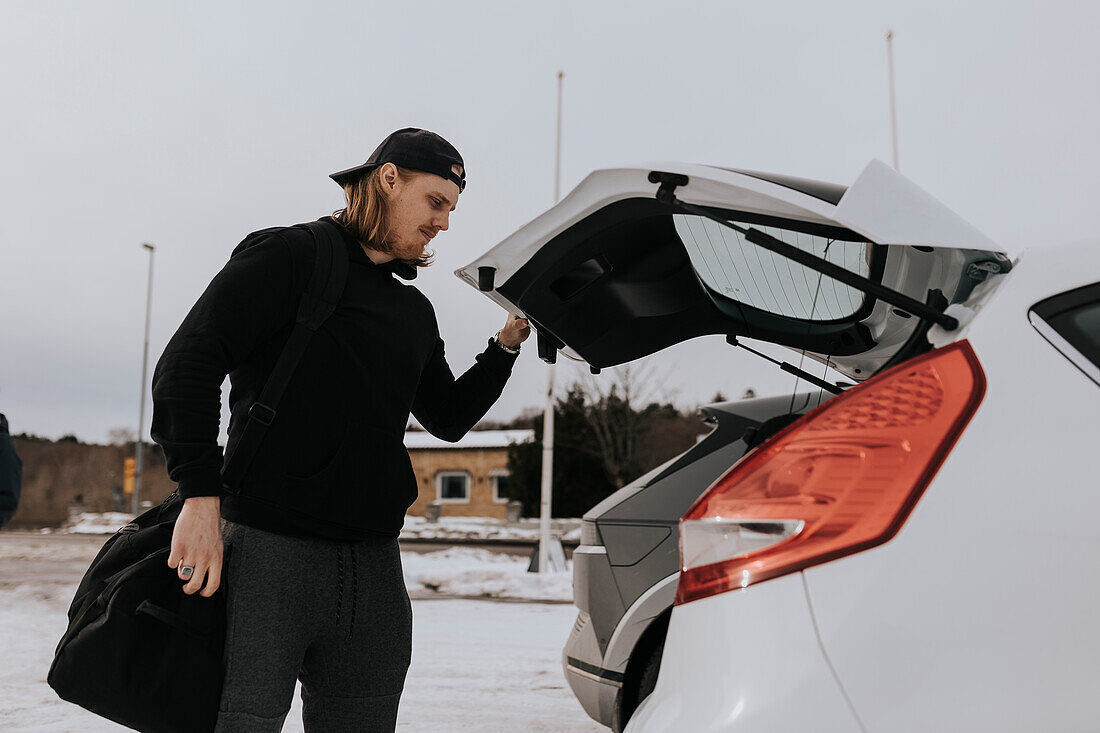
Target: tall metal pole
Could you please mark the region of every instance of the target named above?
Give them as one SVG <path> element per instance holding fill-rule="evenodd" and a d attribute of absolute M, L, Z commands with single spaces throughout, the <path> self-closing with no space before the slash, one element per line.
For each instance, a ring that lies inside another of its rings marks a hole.
<path fill-rule="evenodd" d="M 136 452 L 136 465 L 132 511 L 135 516 L 140 513 L 140 499 L 143 471 L 143 454 L 145 402 L 151 307 L 155 248 L 153 244 L 143 243 L 142 247 L 149 251 L 149 263 L 143 357 L 140 400 L 140 406 Z"/>
<path fill-rule="evenodd" d="M 560 170 L 561 148 L 562 116 L 562 97 L 564 72 L 560 70 L 557 75 L 558 83 L 556 130 L 555 161 L 554 194 L 554 203 L 557 204 L 560 199 Z"/>
<path fill-rule="evenodd" d="M 543 431 L 544 432 L 542 462 L 538 565 L 539 574 L 549 572 L 550 521 L 552 506 L 552 478 L 554 435 L 554 398 L 555 364 L 549 364 L 548 379 Z M 561 145 L 563 71 L 559 70 L 557 77 L 558 83 L 554 190 L 554 203 L 558 203 L 560 196 L 560 167 Z"/>
<path fill-rule="evenodd" d="M 889 96 L 891 127 L 892 147 L 892 159 L 895 170 L 900 172 L 898 148 L 897 122 L 895 92 L 894 69 L 892 42 L 894 34 L 892 30 L 888 30 L 886 36 L 888 68 L 889 84 Z"/>

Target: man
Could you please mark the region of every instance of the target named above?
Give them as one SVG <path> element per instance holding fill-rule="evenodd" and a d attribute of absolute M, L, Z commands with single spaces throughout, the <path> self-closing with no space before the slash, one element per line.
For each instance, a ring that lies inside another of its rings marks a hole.
<path fill-rule="evenodd" d="M 228 569 L 226 668 L 217 731 L 278 731 L 290 708 L 296 679 L 302 680 L 303 715 L 306 731 L 392 731 L 411 653 L 411 608 L 402 577 L 397 539 L 406 508 L 417 498 L 417 483 L 402 439 L 410 412 L 434 435 L 456 442 L 498 399 L 529 329 L 526 320 L 510 315 L 471 368 L 456 380 L 446 361 L 433 306 L 409 281 L 432 260 L 427 245 L 448 223 L 466 181 L 463 160 L 454 147 L 434 133 L 407 127 L 388 136 L 363 165 L 331 175 L 345 190 L 346 207 L 323 220 L 338 227 L 350 257 L 347 284 L 337 309 L 313 337 L 284 394 L 253 462 L 233 493 L 223 492 L 218 434 L 221 382 L 231 375 L 228 454 L 234 450 L 248 415 L 287 339 L 312 268 L 315 245 L 309 232 L 297 227 L 265 229 L 248 236 L 199 299 L 169 343 L 154 372 L 152 437 L 164 448 L 169 472 L 185 502 L 175 527 L 168 564 L 178 572 L 185 592 L 209 597 L 218 589 L 224 543 L 234 545 Z"/>
<path fill-rule="evenodd" d="M 9 424 L 4 414 L 0 413 L 0 529 L 13 517 L 17 510 L 21 492 L 22 472 L 22 462 L 16 451 L 9 432 Z"/>

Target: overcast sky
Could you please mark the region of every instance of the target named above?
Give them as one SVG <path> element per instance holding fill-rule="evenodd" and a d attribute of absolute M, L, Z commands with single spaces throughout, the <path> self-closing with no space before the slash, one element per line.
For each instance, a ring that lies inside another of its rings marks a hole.
<path fill-rule="evenodd" d="M 148 373 L 184 315 L 238 242 L 251 230 L 314 219 L 342 206 L 342 193 L 326 174 L 361 162 L 388 132 L 409 125 L 436 130 L 457 146 L 467 162 L 468 184 L 447 231 L 435 240 L 436 263 L 414 282 L 435 303 L 451 369 L 460 375 L 506 318 L 503 311 L 452 274 L 552 204 L 556 71 L 565 71 L 562 193 L 595 168 L 657 159 L 682 160 L 785 173 L 849 185 L 871 158 L 891 159 L 884 32 L 894 28 L 901 171 L 994 239 L 1012 247 L 1092 236 L 1100 177 L 1100 4 L 1038 2 L 592 2 L 64 2 L 0 2 L 0 69 L 4 109 L 0 119 L 0 405 L 14 431 L 104 441 L 110 428 L 137 426 L 148 260 L 142 241 L 157 245 Z M 657 381 L 649 389 L 686 408 L 708 400 L 717 389 L 734 398 L 751 386 L 763 395 L 789 391 L 794 379 L 712 336 L 687 342 L 644 360 Z M 507 419 L 544 401 L 546 371 L 530 340 L 489 419 Z M 556 371 L 559 390 L 582 371 L 571 364 Z"/>

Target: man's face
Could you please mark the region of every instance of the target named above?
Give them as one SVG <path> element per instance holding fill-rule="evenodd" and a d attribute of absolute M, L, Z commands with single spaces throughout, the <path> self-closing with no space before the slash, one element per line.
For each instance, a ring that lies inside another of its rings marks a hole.
<path fill-rule="evenodd" d="M 381 171 L 383 189 L 389 192 L 389 209 L 390 223 L 388 242 L 392 247 L 394 256 L 409 260 L 418 258 L 423 254 L 429 243 L 439 232 L 449 229 L 449 215 L 455 208 L 460 191 L 456 183 L 433 174 L 427 173 L 406 177 L 399 174 L 395 167 L 390 171 L 391 164 L 386 164 Z M 462 168 L 456 164 L 451 170 L 461 176 Z"/>

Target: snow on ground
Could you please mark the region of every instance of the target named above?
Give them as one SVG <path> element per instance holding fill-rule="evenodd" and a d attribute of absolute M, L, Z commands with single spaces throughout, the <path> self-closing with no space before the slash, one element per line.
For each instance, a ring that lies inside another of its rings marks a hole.
<path fill-rule="evenodd" d="M 121 527 L 129 523 L 134 516 L 133 514 L 118 512 L 92 513 L 81 513 L 70 519 L 69 523 L 58 531 L 64 533 L 87 534 L 112 534 Z"/>
<path fill-rule="evenodd" d="M 448 595 L 454 595 L 570 602 L 572 598 L 572 569 L 558 573 L 536 574 L 527 572 L 528 558 L 495 553 L 482 549 L 463 547 L 452 547 L 428 554 L 402 553 L 402 562 L 407 586 L 411 594 L 422 589 Z"/>
<path fill-rule="evenodd" d="M 466 733 L 488 733 L 492 731 L 531 731 L 540 733 L 603 732 L 607 730 L 589 719 L 569 691 L 560 666 L 561 650 L 576 613 L 570 606 L 458 600 L 414 601 L 414 659 L 405 685 L 397 730 L 409 732 L 462 731 Z M 26 585 L 0 591 L 0 629 L 5 663 L 0 666 L 0 730 L 54 733 L 124 731 L 122 727 L 59 699 L 45 681 L 56 643 L 64 629 L 69 590 L 47 589 Z M 299 684 L 283 731 L 303 732 Z"/>
<path fill-rule="evenodd" d="M 509 731 L 600 733 L 607 730 L 590 720 L 570 693 L 561 669 L 560 654 L 577 612 L 570 604 L 500 603 L 484 600 L 429 600 L 437 593 L 539 598 L 549 593 L 559 599 L 569 586 L 568 574 L 544 578 L 524 573 L 528 560 L 471 548 L 451 548 L 429 554 L 403 553 L 407 583 L 414 598 L 414 655 L 402 702 L 398 731 L 462 731 L 466 733 Z M 0 533 L 0 707 L 0 731 L 78 732 L 123 731 L 121 727 L 59 699 L 45 680 L 55 647 L 66 626 L 66 611 L 82 572 L 101 544 L 98 537 L 19 535 Z M 300 690 L 298 689 L 284 731 L 302 732 Z"/>
<path fill-rule="evenodd" d="M 429 522 L 422 517 L 407 516 L 401 534 L 402 539 L 526 540 L 533 541 L 539 538 L 539 523 L 537 518 L 524 518 L 513 524 L 497 519 L 477 517 L 442 517 L 435 523 Z M 551 523 L 551 535 L 565 541 L 579 541 L 581 519 L 554 519 Z"/>
<path fill-rule="evenodd" d="M 428 522 L 422 517 L 408 516 L 400 537 L 406 539 L 491 540 L 505 541 L 510 540 L 535 541 L 539 534 L 538 518 L 522 519 L 515 523 L 508 523 L 503 520 L 479 517 L 441 517 L 437 523 Z M 110 534 L 131 521 L 133 515 L 119 512 L 93 513 L 86 512 L 77 514 L 57 532 L 73 534 Z M 580 537 L 580 519 L 554 519 L 551 523 L 552 535 L 566 541 L 578 541 Z"/>
<path fill-rule="evenodd" d="M 415 598 L 462 596 L 572 603 L 572 562 L 567 562 L 567 571 L 543 574 L 527 573 L 529 557 L 499 553 L 472 547 L 453 546 L 429 552 L 402 552 L 402 564 L 408 592 Z M 55 575 L 59 568 L 70 574 L 75 573 L 74 585 L 107 538 L 96 537 L 19 535 L 4 532 L 0 537 L 0 589 L 45 575 Z"/>

